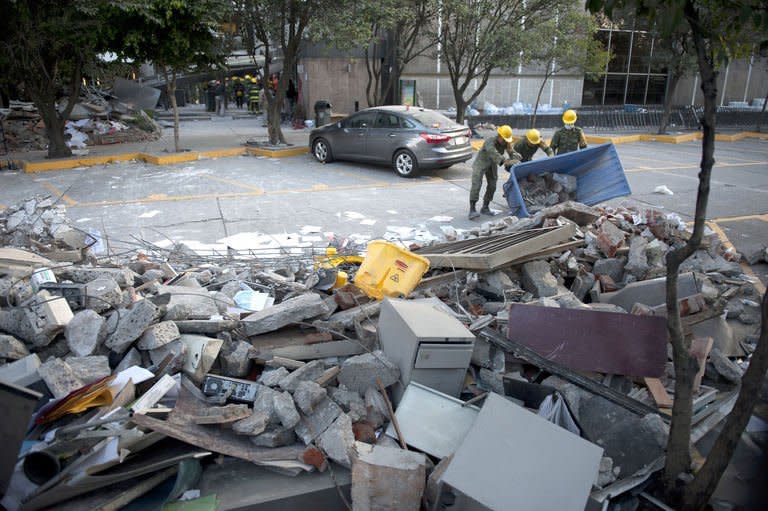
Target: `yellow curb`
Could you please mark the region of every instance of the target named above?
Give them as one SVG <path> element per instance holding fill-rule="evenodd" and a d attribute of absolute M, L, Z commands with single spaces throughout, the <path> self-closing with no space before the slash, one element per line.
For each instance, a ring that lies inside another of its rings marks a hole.
<path fill-rule="evenodd" d="M 246 149 L 243 147 L 239 148 L 234 148 L 224 149 L 205 151 L 199 152 L 199 157 L 214 158 L 227 157 L 240 156 L 246 154 Z"/>
<path fill-rule="evenodd" d="M 715 134 L 715 141 L 721 141 L 732 142 L 740 140 L 747 138 L 746 133 L 742 132 L 735 134 L 730 135 L 722 134 Z"/>
<path fill-rule="evenodd" d="M 62 170 L 71 169 L 79 167 L 101 165 L 119 161 L 125 161 L 139 159 L 143 156 L 141 153 L 127 153 L 123 154 L 87 157 L 74 159 L 62 159 L 34 162 L 22 161 L 22 166 L 25 172 L 30 173 L 58 170 Z"/>
<path fill-rule="evenodd" d="M 147 162 L 156 165 L 163 165 L 188 162 L 191 161 L 195 161 L 199 159 L 199 154 L 196 152 L 186 152 L 184 153 L 177 153 L 165 155 L 156 155 L 141 153 L 141 157 Z"/>
<path fill-rule="evenodd" d="M 585 135 L 585 138 L 588 143 L 599 144 L 606 143 L 621 144 L 626 143 L 637 142 L 641 140 L 641 135 L 608 136 L 590 135 Z"/>
<path fill-rule="evenodd" d="M 262 156 L 274 158 L 296 156 L 309 153 L 309 148 L 301 146 L 302 147 L 292 147 L 287 149 L 273 150 L 250 147 L 246 148 L 247 153 L 258 156 Z"/>
<path fill-rule="evenodd" d="M 640 141 L 651 141 L 669 143 L 677 144 L 697 140 L 701 138 L 702 134 L 698 132 L 691 133 L 680 135 L 669 135 L 647 134 L 640 135 Z"/>
<path fill-rule="evenodd" d="M 768 133 L 752 132 L 743 132 L 746 138 L 754 138 L 762 140 L 768 140 Z"/>

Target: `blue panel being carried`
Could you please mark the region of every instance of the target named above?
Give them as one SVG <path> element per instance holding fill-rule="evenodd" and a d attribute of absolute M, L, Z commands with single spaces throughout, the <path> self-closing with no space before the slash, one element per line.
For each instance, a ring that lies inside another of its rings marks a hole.
<path fill-rule="evenodd" d="M 553 157 L 521 163 L 512 167 L 508 181 L 503 186 L 504 193 L 512 214 L 522 217 L 531 216 L 527 210 L 517 181 L 533 174 L 557 173 L 574 175 L 577 179 L 576 201 L 588 205 L 594 205 L 610 199 L 632 194 L 625 175 L 623 167 L 613 144 L 607 143 Z"/>

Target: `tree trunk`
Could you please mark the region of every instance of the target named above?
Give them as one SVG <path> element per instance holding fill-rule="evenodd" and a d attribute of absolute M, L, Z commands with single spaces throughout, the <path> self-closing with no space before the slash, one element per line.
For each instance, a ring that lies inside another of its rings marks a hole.
<path fill-rule="evenodd" d="M 678 502 L 681 493 L 677 483 L 681 474 L 689 472 L 691 465 L 690 438 L 692 407 L 692 381 L 696 364 L 689 353 L 689 343 L 683 337 L 677 293 L 677 277 L 680 265 L 700 247 L 703 234 L 709 195 L 712 169 L 714 164 L 716 81 L 713 59 L 706 44 L 699 21 L 698 13 L 690 0 L 685 3 L 685 15 L 691 27 L 702 82 L 701 86 L 704 96 L 703 140 L 693 233 L 689 241 L 682 247 L 667 253 L 666 301 L 669 337 L 672 345 L 676 379 L 674 400 L 664 475 L 664 481 L 668 498 Z"/>
<path fill-rule="evenodd" d="M 548 80 L 549 76 L 546 72 L 544 78 L 538 92 L 535 105 L 533 114 L 531 120 L 530 128 L 535 128 L 536 125 L 537 111 L 542 93 L 545 85 Z"/>
<path fill-rule="evenodd" d="M 66 121 L 60 119 L 57 113 L 53 113 L 46 116 L 42 116 L 45 124 L 47 137 L 49 142 L 47 158 L 64 158 L 72 156 L 72 151 L 66 144 L 64 129 Z M 55 110 L 55 106 L 52 108 Z"/>
<path fill-rule="evenodd" d="M 668 126 L 671 113 L 672 100 L 678 84 L 681 78 L 682 73 L 673 72 L 670 78 L 669 86 L 665 98 L 663 108 L 663 112 L 658 132 L 658 134 L 665 134 Z"/>
<path fill-rule="evenodd" d="M 180 124 L 178 107 L 175 93 L 176 91 L 176 71 L 172 70 L 170 78 L 169 77 L 167 68 L 164 68 L 164 71 L 167 87 L 166 91 L 172 108 L 174 120 L 174 152 L 181 152 L 180 141 Z"/>
<path fill-rule="evenodd" d="M 702 468 L 696 475 L 692 483 L 686 487 L 683 510 L 699 511 L 706 506 L 730 461 L 734 451 L 751 415 L 758 398 L 768 367 L 768 293 L 765 293 L 762 300 L 761 313 L 761 329 L 757 347 L 750 360 L 749 366 L 742 379 L 740 392 L 733 409 L 727 418 L 724 426 L 717 438 L 713 447 Z"/>
<path fill-rule="evenodd" d="M 453 91 L 454 89 L 454 97 L 456 105 L 457 112 L 456 119 L 457 124 L 464 125 L 465 115 L 465 111 L 467 107 L 467 103 L 465 102 L 462 94 L 457 89 L 457 87 L 454 83 Z"/>

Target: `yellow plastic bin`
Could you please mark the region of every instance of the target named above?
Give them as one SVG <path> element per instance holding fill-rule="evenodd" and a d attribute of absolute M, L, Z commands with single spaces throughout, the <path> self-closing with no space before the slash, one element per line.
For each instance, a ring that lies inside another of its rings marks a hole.
<path fill-rule="evenodd" d="M 355 276 L 354 284 L 372 298 L 379 299 L 386 297 L 404 297 L 410 294 L 419 283 L 429 267 L 429 260 L 391 243 L 381 240 L 375 240 L 368 243 L 367 254 Z"/>

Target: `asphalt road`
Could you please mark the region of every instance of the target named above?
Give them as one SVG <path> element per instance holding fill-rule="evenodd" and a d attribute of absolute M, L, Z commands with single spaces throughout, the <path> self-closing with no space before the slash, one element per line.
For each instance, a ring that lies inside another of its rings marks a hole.
<path fill-rule="evenodd" d="M 467 230 L 480 224 L 466 219 L 472 162 L 447 169 L 427 172 L 415 179 L 401 179 L 389 168 L 339 162 L 323 165 L 307 155 L 280 159 L 247 156 L 204 160 L 178 165 L 162 166 L 133 162 L 36 174 L 0 172 L 0 205 L 10 205 L 37 193 L 58 196 L 80 228 L 97 230 L 111 239 L 114 246 L 139 239 L 167 245 L 169 240 L 182 241 L 199 250 L 219 247 L 249 248 L 263 241 L 263 235 L 286 242 L 320 243 L 329 233 L 366 240 L 386 236 L 405 240 L 440 235 L 442 225 Z M 768 141 L 718 142 L 708 212 L 712 228 L 747 254 L 768 243 Z M 695 208 L 700 141 L 674 145 L 654 142 L 638 142 L 616 146 L 632 189 L 632 196 L 612 200 L 609 204 L 659 208 L 691 221 Z M 502 170 L 496 194 L 495 210 L 507 212 L 500 188 L 507 175 Z M 653 193 L 658 185 L 665 185 L 675 194 L 671 196 Z M 768 265 L 754 268 L 765 283 Z"/>

